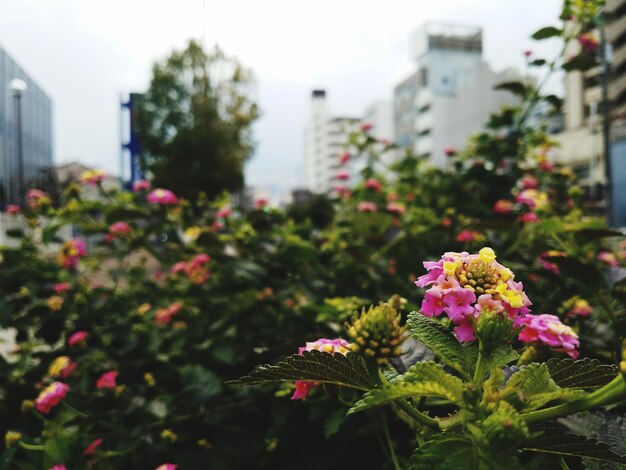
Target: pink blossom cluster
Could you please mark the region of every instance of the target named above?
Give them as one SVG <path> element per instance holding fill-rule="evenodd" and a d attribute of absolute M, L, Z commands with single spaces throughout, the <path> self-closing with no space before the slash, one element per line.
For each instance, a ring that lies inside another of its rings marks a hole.
<path fill-rule="evenodd" d="M 114 389 L 116 386 L 116 379 L 120 372 L 114 370 L 103 373 L 97 381 L 96 385 L 97 389 Z"/>
<path fill-rule="evenodd" d="M 215 216 L 217 218 L 225 219 L 231 216 L 232 212 L 231 208 L 227 206 L 226 206 L 217 210 Z"/>
<path fill-rule="evenodd" d="M 69 386 L 60 382 L 53 382 L 40 392 L 35 401 L 36 407 L 40 413 L 47 414 L 65 397 L 69 390 Z"/>
<path fill-rule="evenodd" d="M 60 252 L 58 253 L 57 258 L 58 264 L 66 269 L 72 269 L 77 265 L 81 257 L 83 257 L 87 254 L 85 242 L 81 239 L 76 238 L 65 242 Z"/>
<path fill-rule="evenodd" d="M 344 165 L 348 163 L 351 158 L 351 156 L 350 152 L 346 151 L 343 151 L 339 156 L 339 161 L 340 165 Z"/>
<path fill-rule="evenodd" d="M 456 241 L 463 242 L 473 242 L 482 239 L 482 235 L 479 232 L 471 230 L 463 230 L 456 236 Z"/>
<path fill-rule="evenodd" d="M 177 470 L 178 466 L 175 464 L 169 463 L 165 463 L 156 468 L 155 470 Z"/>
<path fill-rule="evenodd" d="M 544 314 L 539 315 L 528 315 L 521 320 L 521 324 L 524 326 L 519 335 L 519 339 L 524 342 L 531 343 L 538 343 L 546 345 L 555 351 L 564 352 L 574 359 L 578 359 L 579 353 L 576 349 L 579 345 L 578 335 L 568 326 L 563 324 L 556 315 Z"/>
<path fill-rule="evenodd" d="M 571 309 L 567 312 L 566 317 L 587 317 L 591 315 L 594 310 L 592 306 L 585 300 L 580 298 L 574 298 L 572 304 Z"/>
<path fill-rule="evenodd" d="M 550 250 L 545 252 L 544 252 L 537 258 L 537 262 L 545 269 L 552 272 L 557 275 L 561 274 L 560 273 L 560 269 L 557 264 L 550 260 L 550 258 L 562 257 L 566 257 L 567 255 L 565 252 L 556 250 Z"/>
<path fill-rule="evenodd" d="M 512 201 L 505 199 L 500 199 L 494 203 L 493 210 L 495 213 L 504 215 L 509 214 L 512 212 L 514 205 Z"/>
<path fill-rule="evenodd" d="M 88 456 L 93 455 L 98 447 L 103 443 L 103 439 L 101 438 L 97 438 L 88 445 L 85 449 L 83 453 L 84 456 Z"/>
<path fill-rule="evenodd" d="M 148 194 L 146 199 L 148 203 L 154 204 L 158 204 L 163 206 L 174 205 L 178 204 L 179 201 L 177 197 L 172 191 L 165 189 L 157 188 L 152 191 Z"/>
<path fill-rule="evenodd" d="M 117 237 L 124 236 L 130 234 L 133 230 L 131 226 L 127 222 L 119 221 L 114 223 L 109 226 L 109 234 L 114 235 L 112 236 Z"/>
<path fill-rule="evenodd" d="M 490 248 L 483 248 L 479 254 L 457 253 L 451 252 L 445 253 L 441 260 L 424 262 L 424 266 L 429 272 L 419 277 L 415 284 L 419 287 L 433 286 L 427 291 L 421 307 L 421 313 L 430 317 L 445 313 L 455 325 L 454 331 L 459 341 L 464 342 L 476 339 L 474 324 L 483 309 L 508 316 L 516 321 L 528 313 L 531 303 L 524 291 L 522 283 L 515 282 L 513 273 L 507 268 L 495 261 L 495 255 Z"/>
<path fill-rule="evenodd" d="M 88 185 L 95 186 L 99 184 L 105 180 L 108 176 L 106 172 L 102 170 L 87 170 L 82 173 L 80 178 L 81 182 Z"/>
<path fill-rule="evenodd" d="M 619 262 L 615 254 L 609 251 L 602 251 L 597 255 L 597 259 L 602 262 L 611 267 L 615 268 L 619 267 Z"/>
<path fill-rule="evenodd" d="M 587 33 L 579 36 L 578 41 L 582 48 L 586 51 L 590 53 L 594 53 L 598 49 L 599 43 L 595 35 L 591 33 Z"/>
<path fill-rule="evenodd" d="M 336 353 L 347 354 L 350 350 L 350 343 L 342 338 L 331 339 L 321 338 L 313 342 L 307 342 L 305 346 L 299 347 L 298 352 L 301 356 L 304 351 L 317 350 L 333 354 Z M 319 384 L 315 382 L 305 381 L 295 381 L 296 390 L 290 399 L 295 400 L 299 400 L 307 397 L 311 389 L 318 386 Z"/>
<path fill-rule="evenodd" d="M 388 202 L 386 209 L 389 212 L 393 214 L 400 215 L 405 213 L 406 211 L 406 206 L 400 203 L 394 202 Z"/>
<path fill-rule="evenodd" d="M 60 283 L 56 283 L 53 287 L 54 292 L 58 294 L 59 294 L 63 293 L 71 289 L 71 284 L 67 282 L 58 282 Z"/>
<path fill-rule="evenodd" d="M 209 255 L 203 253 L 197 255 L 191 260 L 189 262 L 181 261 L 173 265 L 171 269 L 171 273 L 174 274 L 184 273 L 194 285 L 201 285 L 208 281 L 210 274 L 207 265 L 211 259 Z"/>
<path fill-rule="evenodd" d="M 154 320 L 157 325 L 165 325 L 171 322 L 172 318 L 180 313 L 184 305 L 180 302 L 175 302 L 164 308 L 159 308 L 155 313 L 155 318 Z"/>
<path fill-rule="evenodd" d="M 27 204 L 30 209 L 37 209 L 43 206 L 50 204 L 50 199 L 46 193 L 38 189 L 30 189 L 27 193 L 26 198 Z"/>
<path fill-rule="evenodd" d="M 263 197 L 259 197 L 255 199 L 254 204 L 255 209 L 263 209 L 269 205 L 269 201 L 267 198 Z"/>
<path fill-rule="evenodd" d="M 68 344 L 69 346 L 73 346 L 84 343 L 88 337 L 88 333 L 84 331 L 77 331 L 70 336 L 68 340 Z"/>
<path fill-rule="evenodd" d="M 382 185 L 377 179 L 373 178 L 369 178 L 364 181 L 364 187 L 367 189 L 372 190 L 376 192 L 380 192 L 382 189 Z"/>
<path fill-rule="evenodd" d="M 520 341 L 531 343 L 541 343 L 557 351 L 565 352 L 572 357 L 579 355 L 575 348 L 578 344 L 578 338 L 572 329 L 561 323 L 557 316 L 549 315 L 531 315 L 529 308 L 532 304 L 525 292 L 521 282 L 515 282 L 513 272 L 495 260 L 496 256 L 492 249 L 485 247 L 477 254 L 448 252 L 438 261 L 428 261 L 423 263 L 428 272 L 417 279 L 416 285 L 423 288 L 429 286 L 422 304 L 420 312 L 429 317 L 438 316 L 445 312 L 455 326 L 454 331 L 460 343 L 476 339 L 475 325 L 482 312 L 505 316 L 513 320 L 513 328 L 523 328 L 519 336 Z"/>
<path fill-rule="evenodd" d="M 339 185 L 335 186 L 334 190 L 340 197 L 349 198 L 352 194 L 350 189 L 345 185 Z"/>
<path fill-rule="evenodd" d="M 357 211 L 362 212 L 376 212 L 377 210 L 377 204 L 373 202 L 369 201 L 363 201 L 357 204 Z"/>
<path fill-rule="evenodd" d="M 6 210 L 8 214 L 15 215 L 19 214 L 22 210 L 20 206 L 18 205 L 12 204 L 8 204 Z"/>
<path fill-rule="evenodd" d="M 50 377 L 57 378 L 55 377 L 65 378 L 69 377 L 76 368 L 78 364 L 74 362 L 67 356 L 60 356 L 55 359 L 50 366 L 48 372 L 48 376 Z"/>
<path fill-rule="evenodd" d="M 66 466 L 63 464 L 57 464 L 50 468 L 49 470 L 67 470 Z"/>
<path fill-rule="evenodd" d="M 149 191 L 151 187 L 150 181 L 146 180 L 138 180 L 133 183 L 133 192 L 140 192 Z"/>
<path fill-rule="evenodd" d="M 342 181 L 346 181 L 350 179 L 351 176 L 349 171 L 345 170 L 341 170 L 335 175 L 335 179 Z"/>

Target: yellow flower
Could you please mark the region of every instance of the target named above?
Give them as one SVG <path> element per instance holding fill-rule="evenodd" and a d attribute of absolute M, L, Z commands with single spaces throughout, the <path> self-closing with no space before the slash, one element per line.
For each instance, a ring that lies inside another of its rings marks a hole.
<path fill-rule="evenodd" d="M 137 308 L 137 312 L 141 315 L 143 315 L 147 313 L 151 308 L 151 305 L 148 303 L 143 303 Z"/>
<path fill-rule="evenodd" d="M 479 252 L 479 258 L 483 263 L 488 264 L 492 263 L 496 258 L 496 257 L 495 253 L 493 249 L 488 247 L 483 247 Z"/>
<path fill-rule="evenodd" d="M 171 428 L 167 428 L 169 429 L 164 429 L 161 433 L 161 439 L 169 441 L 173 443 L 177 441 L 178 437 L 173 431 Z"/>
<path fill-rule="evenodd" d="M 450 275 L 454 276 L 456 270 L 458 266 L 458 262 L 453 262 L 445 261 L 444 264 L 443 268 L 446 275 Z"/>
<path fill-rule="evenodd" d="M 197 226 L 193 227 L 191 227 L 185 230 L 184 235 L 192 241 L 195 241 L 199 237 L 202 232 L 202 228 Z"/>
<path fill-rule="evenodd" d="M 70 365 L 70 358 L 66 356 L 60 356 L 55 359 L 50 366 L 48 372 L 48 376 L 52 377 L 56 377 L 60 376 L 63 371 Z"/>
<path fill-rule="evenodd" d="M 59 311 L 62 307 L 64 302 L 64 298 L 60 296 L 51 296 L 51 297 L 47 299 L 47 305 L 50 310 L 55 311 Z"/>
<path fill-rule="evenodd" d="M 152 387 L 154 386 L 156 382 L 152 373 L 148 372 L 147 371 L 144 375 L 144 379 L 148 386 Z"/>

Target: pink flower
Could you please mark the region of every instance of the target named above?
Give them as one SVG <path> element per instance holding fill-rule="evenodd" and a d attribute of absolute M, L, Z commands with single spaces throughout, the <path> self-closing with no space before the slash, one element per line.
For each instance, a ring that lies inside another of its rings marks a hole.
<path fill-rule="evenodd" d="M 102 444 L 103 440 L 102 438 L 97 438 L 84 450 L 83 455 L 86 456 L 93 455 L 98 447 Z"/>
<path fill-rule="evenodd" d="M 512 212 L 513 206 L 513 202 L 509 200 L 503 199 L 497 200 L 493 207 L 494 212 L 500 214 L 508 214 Z"/>
<path fill-rule="evenodd" d="M 67 470 L 66 466 L 63 464 L 57 464 L 50 468 L 49 470 Z"/>
<path fill-rule="evenodd" d="M 119 374 L 118 371 L 112 370 L 114 371 L 109 371 L 102 374 L 100 378 L 97 381 L 96 385 L 97 389 L 114 389 L 116 386 L 116 379 Z"/>
<path fill-rule="evenodd" d="M 525 50 L 523 53 L 524 57 L 528 58 L 534 53 L 530 50 Z"/>
<path fill-rule="evenodd" d="M 218 218 L 228 218 L 232 214 L 232 210 L 231 208 L 226 206 L 221 208 L 216 211 L 215 217 Z"/>
<path fill-rule="evenodd" d="M 444 148 L 444 155 L 448 157 L 452 157 L 456 155 L 456 149 L 452 147 L 448 147 Z"/>
<path fill-rule="evenodd" d="M 597 259 L 602 262 L 614 268 L 615 268 L 619 267 L 619 263 L 615 254 L 608 251 L 602 251 L 597 255 Z"/>
<path fill-rule="evenodd" d="M 53 382 L 44 389 L 38 396 L 35 401 L 37 410 L 43 414 L 47 414 L 65 397 L 69 390 L 69 386 L 60 382 Z"/>
<path fill-rule="evenodd" d="M 75 346 L 75 345 L 83 343 L 87 338 L 88 337 L 88 333 L 84 331 L 78 331 L 74 333 L 73 333 L 68 340 L 68 345 L 71 346 Z"/>
<path fill-rule="evenodd" d="M 112 224 L 109 228 L 109 234 L 116 236 L 123 236 L 129 234 L 134 230 L 132 228 L 127 222 L 119 221 Z"/>
<path fill-rule="evenodd" d="M 402 204 L 393 202 L 389 202 L 386 207 L 386 211 L 397 214 L 402 214 L 406 212 L 406 207 Z"/>
<path fill-rule="evenodd" d="M 523 214 L 520 219 L 522 222 L 527 223 L 540 223 L 540 219 L 535 212 L 529 212 L 524 214 Z"/>
<path fill-rule="evenodd" d="M 476 231 L 468 230 L 463 230 L 456 236 L 456 241 L 463 242 L 471 242 L 479 240 L 481 237 L 480 233 Z"/>
<path fill-rule="evenodd" d="M 14 204 L 11 204 L 7 205 L 7 213 L 12 215 L 16 215 L 20 213 L 21 213 L 22 210 L 20 206 Z"/>
<path fill-rule="evenodd" d="M 53 287 L 54 292 L 59 294 L 65 292 L 70 289 L 71 289 L 71 284 L 67 282 L 58 282 L 60 283 L 56 283 Z"/>
<path fill-rule="evenodd" d="M 198 254 L 191 260 L 189 262 L 181 261 L 172 266 L 171 271 L 172 274 L 185 273 L 185 274 L 193 284 L 198 285 L 205 283 L 210 277 L 210 273 L 206 265 L 208 264 L 211 258 L 206 254 Z"/>
<path fill-rule="evenodd" d="M 377 180 L 373 178 L 370 178 L 364 181 L 364 188 L 372 190 L 376 192 L 380 192 L 382 188 L 382 184 Z"/>
<path fill-rule="evenodd" d="M 170 205 L 174 205 L 178 204 L 178 199 L 175 194 L 171 191 L 166 189 L 157 188 L 149 193 L 146 199 L 148 203 L 154 204 L 158 204 L 163 206 Z"/>
<path fill-rule="evenodd" d="M 95 186 L 99 184 L 106 179 L 108 175 L 105 171 L 101 170 L 87 170 L 82 173 L 80 177 L 81 182 L 88 185 Z"/>
<path fill-rule="evenodd" d="M 367 122 L 362 122 L 360 125 L 360 130 L 364 132 L 366 132 L 370 131 L 373 127 L 373 126 L 371 123 Z"/>
<path fill-rule="evenodd" d="M 591 33 L 586 33 L 578 37 L 578 41 L 584 50 L 590 53 L 594 53 L 598 48 L 599 42 L 595 36 Z"/>
<path fill-rule="evenodd" d="M 83 240 L 76 238 L 66 242 L 57 256 L 57 260 L 58 264 L 68 270 L 76 267 L 81 257 L 87 256 L 86 245 Z"/>
<path fill-rule="evenodd" d="M 593 313 L 594 309 L 589 304 L 586 300 L 578 298 L 574 302 L 573 308 L 567 313 L 567 317 L 588 317 Z"/>
<path fill-rule="evenodd" d="M 339 185 L 334 188 L 334 190 L 340 197 L 344 197 L 347 198 L 351 196 L 351 191 L 347 186 L 343 185 Z"/>
<path fill-rule="evenodd" d="M 436 289 L 433 288 L 427 292 L 422 302 L 420 312 L 425 315 L 429 317 L 437 316 L 441 314 L 445 310 L 446 306 L 444 302 L 442 297 L 441 292 L 431 292 Z"/>
<path fill-rule="evenodd" d="M 357 210 L 360 212 L 376 212 L 377 210 L 377 206 L 374 202 L 365 201 L 361 202 L 357 205 Z"/>
<path fill-rule="evenodd" d="M 305 346 L 299 347 L 298 354 L 301 355 L 305 351 L 317 350 L 333 354 L 336 353 L 347 354 L 350 350 L 350 343 L 341 338 L 333 339 L 333 340 L 321 338 L 313 342 L 307 342 Z M 295 381 L 296 390 L 290 399 L 297 400 L 305 398 L 309 395 L 309 390 L 319 385 L 315 382 L 305 381 Z"/>
<path fill-rule="evenodd" d="M 470 319 L 466 319 L 457 324 L 458 325 L 454 328 L 454 332 L 460 342 L 465 342 L 472 341 L 476 339 L 476 337 L 473 325 Z"/>
<path fill-rule="evenodd" d="M 54 378 L 56 377 L 65 378 L 69 377 L 76 368 L 78 363 L 72 362 L 68 356 L 60 356 L 55 359 L 50 366 L 48 372 L 48 376 Z"/>
<path fill-rule="evenodd" d="M 557 316 L 546 314 L 540 315 L 528 315 L 519 322 L 525 326 L 519 334 L 519 340 L 528 343 L 538 343 L 543 344 L 556 351 L 564 352 L 574 359 L 578 359 L 579 353 L 576 349 L 579 345 L 578 335 L 568 326 L 564 325 Z"/>
<path fill-rule="evenodd" d="M 347 151 L 343 151 L 339 156 L 339 161 L 341 165 L 344 165 L 348 163 L 351 157 L 351 153 Z"/>
<path fill-rule="evenodd" d="M 345 170 L 341 170 L 336 174 L 335 179 L 342 181 L 346 181 L 350 179 L 351 176 L 349 171 Z"/>
<path fill-rule="evenodd" d="M 138 180 L 133 183 L 133 191 L 136 192 L 140 192 L 149 191 L 151 187 L 151 183 L 147 180 Z"/>
<path fill-rule="evenodd" d="M 520 181 L 520 182 L 522 189 L 536 189 L 538 186 L 538 181 L 535 177 L 528 175 L 523 177 Z"/>
<path fill-rule="evenodd" d="M 177 470 L 178 466 L 175 464 L 169 463 L 165 463 L 156 468 L 155 470 Z"/>
<path fill-rule="evenodd" d="M 554 169 L 554 165 L 548 160 L 544 158 L 540 161 L 538 166 L 540 170 L 547 172 L 552 172 Z"/>
<path fill-rule="evenodd" d="M 484 309 L 495 313 L 500 313 L 504 311 L 504 306 L 502 302 L 498 300 L 494 300 L 491 294 L 483 294 L 478 297 L 477 302 L 475 308 L 476 312 L 481 313 Z"/>
<path fill-rule="evenodd" d="M 28 207 L 31 209 L 37 209 L 43 206 L 50 204 L 50 199 L 46 193 L 38 189 L 30 189 L 27 193 L 26 198 Z"/>
<path fill-rule="evenodd" d="M 473 314 L 475 310 L 473 303 L 476 302 L 476 296 L 471 290 L 463 288 L 458 288 L 448 293 L 445 297 L 444 302 L 446 306 L 445 312 L 453 322 L 458 323 L 462 321 Z"/>
<path fill-rule="evenodd" d="M 155 312 L 155 323 L 158 325 L 164 325 L 169 324 L 173 317 L 179 314 L 183 307 L 183 304 L 180 302 L 175 302 L 167 307 L 159 309 Z"/>
<path fill-rule="evenodd" d="M 254 204 L 255 209 L 262 209 L 268 206 L 269 205 L 269 201 L 268 199 L 263 197 L 258 197 L 260 198 L 255 199 Z"/>

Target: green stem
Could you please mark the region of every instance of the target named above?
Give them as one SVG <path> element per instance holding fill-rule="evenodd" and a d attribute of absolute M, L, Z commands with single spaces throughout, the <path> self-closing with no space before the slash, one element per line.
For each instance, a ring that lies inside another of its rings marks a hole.
<path fill-rule="evenodd" d="M 563 457 L 561 457 L 559 461 L 560 468 L 563 470 L 570 470 L 570 468 L 567 464 Z"/>
<path fill-rule="evenodd" d="M 389 432 L 387 421 L 384 411 L 381 410 L 381 413 L 383 425 L 383 431 L 386 443 L 388 447 L 391 459 L 395 469 L 398 470 L 402 470 L 398 463 L 396 455 L 391 438 Z"/>
<path fill-rule="evenodd" d="M 473 379 L 473 382 L 480 388 L 482 387 L 482 383 L 485 376 L 486 369 L 487 365 L 487 360 L 488 358 L 483 346 L 483 342 L 480 342 L 477 361 Z"/>
<path fill-rule="evenodd" d="M 617 403 L 626 400 L 626 382 L 620 374 L 608 384 L 596 391 L 581 399 L 559 405 L 541 410 L 534 411 L 523 415 L 528 424 L 543 420 L 553 419 L 594 408 Z"/>
<path fill-rule="evenodd" d="M 38 451 L 43 451 L 45 450 L 43 445 L 28 444 L 22 441 L 20 441 L 19 444 L 22 448 L 29 450 Z"/>

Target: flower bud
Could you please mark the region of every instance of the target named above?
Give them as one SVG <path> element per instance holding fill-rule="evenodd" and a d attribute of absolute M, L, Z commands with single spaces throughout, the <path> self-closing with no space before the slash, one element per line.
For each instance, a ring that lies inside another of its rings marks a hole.
<path fill-rule="evenodd" d="M 21 433 L 13 431 L 8 431 L 5 435 L 5 444 L 7 448 L 9 448 L 19 442 L 22 436 Z"/>
<path fill-rule="evenodd" d="M 513 325 L 513 321 L 508 315 L 485 309 L 481 311 L 477 321 L 477 335 L 486 351 L 491 351 L 510 338 L 514 330 Z"/>
<path fill-rule="evenodd" d="M 500 402 L 496 411 L 483 421 L 482 426 L 485 438 L 490 446 L 498 450 L 511 450 L 519 448 L 529 436 L 529 430 L 525 421 L 521 416 L 511 405 L 506 402 Z"/>
<path fill-rule="evenodd" d="M 354 344 L 350 345 L 353 352 L 376 359 L 378 364 L 386 364 L 390 358 L 401 355 L 400 345 L 405 339 L 406 326 L 400 326 L 401 315 L 388 303 L 382 303 L 376 307 L 372 306 L 367 310 L 363 309 L 361 313 L 353 316 L 351 324 L 346 324 L 346 329 Z"/>

